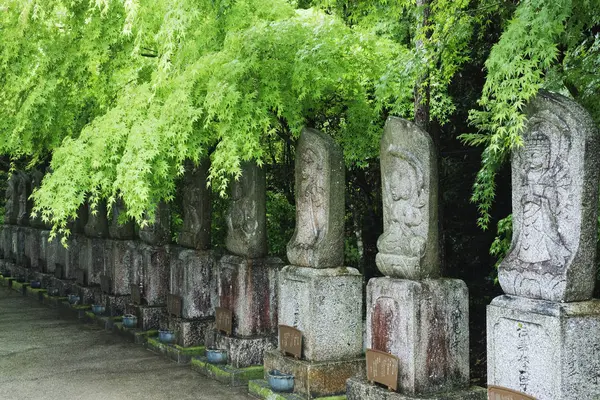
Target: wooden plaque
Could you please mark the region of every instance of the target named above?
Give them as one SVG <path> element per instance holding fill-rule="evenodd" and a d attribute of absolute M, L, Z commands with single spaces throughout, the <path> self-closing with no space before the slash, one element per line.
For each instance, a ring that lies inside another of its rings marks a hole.
<path fill-rule="evenodd" d="M 229 336 L 232 334 L 233 316 L 233 312 L 225 308 L 220 307 L 216 307 L 215 309 L 216 323 L 215 321 L 216 330 L 225 334 Z"/>
<path fill-rule="evenodd" d="M 64 269 L 62 265 L 56 262 L 54 272 L 54 277 L 58 279 L 63 279 L 63 273 Z"/>
<path fill-rule="evenodd" d="M 501 387 L 495 386 L 488 386 L 488 400 L 536 400 L 535 398 L 529 395 L 509 389 Z"/>
<path fill-rule="evenodd" d="M 101 275 L 100 277 L 101 289 L 102 293 L 107 294 L 111 294 L 112 286 L 112 280 L 109 276 L 105 275 Z"/>
<path fill-rule="evenodd" d="M 279 343 L 281 352 L 285 355 L 289 355 L 295 357 L 296 359 L 300 359 L 302 355 L 302 340 L 303 336 L 301 331 L 293 327 L 285 325 L 279 325 Z"/>
<path fill-rule="evenodd" d="M 179 318 L 181 317 L 182 307 L 182 298 L 179 296 L 171 294 L 168 294 L 167 299 L 167 310 L 168 314 L 176 317 Z"/>
<path fill-rule="evenodd" d="M 77 269 L 76 272 L 76 283 L 81 286 L 87 286 L 87 274 L 85 270 L 81 269 Z"/>
<path fill-rule="evenodd" d="M 130 284 L 131 299 L 132 303 L 136 305 L 140 305 L 141 303 L 141 293 L 140 288 L 137 284 L 132 284 L 131 286 Z"/>
<path fill-rule="evenodd" d="M 397 391 L 398 378 L 399 360 L 396 356 L 377 350 L 367 349 L 366 352 L 367 374 L 367 380 L 372 383 L 379 383 L 385 386 L 390 390 Z"/>

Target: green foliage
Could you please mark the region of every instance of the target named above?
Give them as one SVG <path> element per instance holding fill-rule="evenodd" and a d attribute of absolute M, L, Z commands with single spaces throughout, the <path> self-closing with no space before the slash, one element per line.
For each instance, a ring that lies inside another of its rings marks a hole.
<path fill-rule="evenodd" d="M 512 221 L 512 213 L 498 222 L 497 229 L 497 235 L 495 239 L 490 248 L 490 254 L 496 257 L 497 261 L 495 267 L 497 268 L 504 258 L 509 251 L 512 239 L 513 228 Z"/>
<path fill-rule="evenodd" d="M 293 235 L 295 226 L 295 207 L 289 203 L 283 194 L 269 190 L 267 193 L 267 232 L 269 251 L 270 255 L 286 259 L 287 244 Z"/>

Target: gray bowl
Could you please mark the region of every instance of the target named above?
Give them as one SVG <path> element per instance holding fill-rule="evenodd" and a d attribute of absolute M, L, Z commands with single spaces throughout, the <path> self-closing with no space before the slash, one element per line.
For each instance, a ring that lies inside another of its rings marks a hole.
<path fill-rule="evenodd" d="M 207 361 L 212 364 L 226 364 L 227 362 L 227 352 L 228 351 L 214 348 L 208 348 L 207 350 L 206 348 L 206 353 Z"/>
<path fill-rule="evenodd" d="M 135 315 L 129 314 L 125 314 L 127 315 L 124 315 L 122 320 L 123 324 L 124 327 L 129 328 L 136 328 L 137 326 L 137 318 Z"/>
<path fill-rule="evenodd" d="M 289 374 L 285 374 L 278 370 L 270 370 L 267 375 L 268 383 L 272 390 L 276 392 L 292 392 L 294 387 L 294 376 Z"/>

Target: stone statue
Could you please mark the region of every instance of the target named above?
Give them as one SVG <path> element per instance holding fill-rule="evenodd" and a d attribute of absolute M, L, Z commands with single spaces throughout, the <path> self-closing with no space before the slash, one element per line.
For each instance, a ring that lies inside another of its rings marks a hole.
<path fill-rule="evenodd" d="M 331 137 L 316 130 L 306 128 L 302 131 L 296 150 L 295 184 L 296 188 L 296 225 L 294 234 L 287 246 L 287 254 L 289 261 L 292 265 L 316 268 L 330 268 L 343 266 L 344 257 L 343 248 L 345 174 L 342 151 Z"/>
<path fill-rule="evenodd" d="M 528 125 L 523 137 L 525 145 L 513 153 L 512 164 L 513 208 L 513 237 L 510 250 L 499 268 L 499 280 L 504 291 L 508 294 L 554 301 L 583 301 L 591 298 L 594 287 L 598 182 L 598 134 L 588 113 L 574 102 L 560 95 L 542 92 L 528 106 Z"/>
<path fill-rule="evenodd" d="M 384 134 L 381 141 L 381 168 L 383 200 L 384 231 L 377 243 L 379 252 L 376 257 L 377 266 L 383 274 L 394 278 L 419 279 L 439 276 L 439 256 L 437 206 L 437 184 L 436 161 L 432 140 L 429 135 L 414 124 L 401 118 L 391 117 L 386 122 Z"/>
<path fill-rule="evenodd" d="M 111 216 L 109 226 L 108 228 L 109 232 L 109 236 L 114 239 L 119 239 L 123 240 L 132 239 L 135 237 L 135 226 L 134 222 L 130 219 L 126 221 L 119 221 L 122 215 L 124 215 L 126 211 L 124 202 L 122 198 L 118 197 L 111 209 Z"/>
<path fill-rule="evenodd" d="M 252 258 L 259 258 L 267 256 L 266 207 L 266 180 L 264 171 L 253 162 L 244 162 L 242 166 L 242 174 L 239 180 L 233 180 L 231 186 L 231 202 L 227 218 L 227 224 L 228 228 L 226 240 L 226 246 L 229 251 L 236 255 Z"/>
<path fill-rule="evenodd" d="M 17 223 L 17 217 L 19 209 L 18 196 L 17 188 L 18 184 L 18 178 L 17 174 L 13 173 L 9 178 L 7 182 L 7 188 L 5 194 L 6 199 L 5 208 L 5 214 L 4 223 L 13 225 Z"/>
<path fill-rule="evenodd" d="M 183 225 L 178 242 L 182 246 L 200 250 L 205 250 L 210 248 L 211 244 L 211 204 L 210 200 L 211 196 L 211 192 L 207 185 L 207 178 L 210 165 L 209 159 L 205 158 L 197 167 L 191 161 L 186 163 L 186 170 L 183 180 Z"/>
<path fill-rule="evenodd" d="M 31 202 L 29 199 L 31 192 L 31 184 L 29 176 L 25 172 L 20 172 L 16 173 L 18 181 L 17 184 L 18 202 L 17 225 L 29 225 L 29 217 L 31 209 Z"/>
<path fill-rule="evenodd" d="M 108 237 L 108 222 L 106 202 L 102 200 L 97 203 L 95 208 L 88 206 L 88 218 L 84 228 L 85 235 L 91 238 L 104 238 Z"/>
<path fill-rule="evenodd" d="M 139 229 L 139 236 L 141 240 L 149 244 L 157 246 L 165 245 L 171 242 L 170 215 L 170 210 L 169 205 L 161 201 L 158 205 L 156 209 L 154 223 L 152 224 L 148 224 L 144 227 Z"/>

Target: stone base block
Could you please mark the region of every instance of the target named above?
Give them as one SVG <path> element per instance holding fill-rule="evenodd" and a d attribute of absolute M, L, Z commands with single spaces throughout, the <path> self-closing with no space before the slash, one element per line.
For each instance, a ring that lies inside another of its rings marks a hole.
<path fill-rule="evenodd" d="M 184 347 L 174 344 L 165 344 L 160 342 L 157 337 L 148 337 L 146 343 L 147 348 L 155 353 L 164 355 L 179 364 L 189 364 L 192 358 L 196 356 L 200 356 L 205 354 L 205 347 L 203 346 Z"/>
<path fill-rule="evenodd" d="M 67 300 L 59 306 L 61 315 L 64 317 L 75 318 L 83 320 L 87 318 L 86 312 L 90 311 L 91 307 L 90 305 L 81 305 L 83 304 L 73 305 L 69 304 Z"/>
<path fill-rule="evenodd" d="M 229 386 L 246 386 L 250 380 L 263 378 L 264 370 L 262 365 L 249 366 L 244 368 L 236 368 L 230 365 L 218 365 L 209 363 L 205 357 L 194 357 L 191 361 L 191 365 L 192 369 L 209 378 L 214 379 Z"/>
<path fill-rule="evenodd" d="M 122 316 L 125 312 L 126 306 L 130 303 L 131 297 L 128 295 L 111 295 L 102 293 L 99 299 L 99 303 L 105 306 L 106 310 L 106 315 L 111 316 Z"/>
<path fill-rule="evenodd" d="M 74 283 L 71 287 L 71 293 L 78 294 L 80 297 L 80 304 L 85 304 L 87 305 L 96 304 L 96 302 L 100 300 L 101 296 L 101 290 L 99 286 L 81 286 Z"/>
<path fill-rule="evenodd" d="M 286 266 L 280 274 L 278 323 L 298 328 L 303 333 L 302 354 L 306 360 L 318 362 L 330 360 L 351 359 L 359 357 L 363 351 L 363 335 L 362 305 L 363 277 L 355 268 L 332 268 L 320 269 L 290 266 Z"/>
<path fill-rule="evenodd" d="M 346 395 L 348 400 L 487 400 L 487 390 L 480 387 L 472 387 L 467 389 L 434 394 L 416 395 L 410 395 L 390 391 L 386 388 L 380 386 L 376 384 L 371 384 L 361 377 L 352 377 L 347 382 L 347 391 Z"/>
<path fill-rule="evenodd" d="M 366 343 L 368 348 L 392 354 L 399 358 L 398 388 L 404 393 L 412 395 L 445 392 L 468 387 L 469 381 L 469 348 L 468 289 L 463 281 L 454 279 L 429 279 L 417 281 L 384 277 L 370 280 L 367 286 L 367 300 Z"/>
<path fill-rule="evenodd" d="M 277 351 L 267 351 L 264 356 L 265 378 L 268 371 L 275 369 L 285 373 L 294 375 L 295 379 L 294 393 L 300 394 L 309 399 L 327 396 L 338 395 L 345 393 L 347 379 L 356 376 L 361 376 L 365 374 L 365 367 L 366 363 L 364 358 L 359 358 L 341 361 L 313 362 L 298 360 L 288 357 L 283 356 Z"/>
<path fill-rule="evenodd" d="M 260 399 L 271 400 L 303 400 L 306 398 L 298 394 L 292 393 L 286 393 L 276 392 L 271 389 L 267 381 L 263 379 L 257 380 L 252 380 L 248 382 L 248 390 L 251 395 Z M 327 397 L 328 400 L 345 400 L 346 396 L 337 396 L 335 397 Z"/>
<path fill-rule="evenodd" d="M 207 343 L 208 346 L 223 350 L 227 350 L 228 360 L 228 364 L 236 368 L 243 368 L 255 365 L 262 365 L 265 351 L 276 349 L 277 340 L 275 336 L 259 337 L 229 337 L 219 333 L 213 333 Z"/>
<path fill-rule="evenodd" d="M 262 336 L 277 334 L 277 289 L 279 273 L 283 263 L 278 258 L 252 259 L 231 255 L 225 255 L 219 260 L 217 273 L 218 305 L 232 311 L 234 316 L 232 325 L 233 335 L 241 337 Z"/>
<path fill-rule="evenodd" d="M 170 318 L 161 324 L 161 327 L 165 327 L 176 332 L 178 345 L 184 347 L 192 347 L 204 345 L 207 341 L 208 336 L 214 329 L 214 319 L 210 318 L 206 319 L 195 319 L 189 320 L 178 318 Z"/>
<path fill-rule="evenodd" d="M 125 308 L 125 313 L 128 314 L 136 315 L 138 319 L 138 328 L 144 331 L 153 330 L 159 329 L 161 321 L 166 319 L 167 316 L 166 311 L 166 307 L 162 306 L 141 306 L 129 304 Z"/>
<path fill-rule="evenodd" d="M 118 317 L 113 317 L 102 315 L 97 315 L 90 311 L 85 311 L 86 321 L 90 323 L 94 323 L 103 329 L 107 330 L 112 331 L 115 323 L 121 321 L 123 317 L 117 316 Z"/>
<path fill-rule="evenodd" d="M 487 346 L 488 384 L 503 387 L 528 394 L 539 400 L 565 400 L 570 399 L 591 400 L 600 398 L 600 300 L 569 303 L 558 303 L 506 295 L 495 298 L 487 309 Z"/>
<path fill-rule="evenodd" d="M 128 339 L 136 344 L 146 344 L 149 337 L 154 337 L 158 335 L 158 330 L 149 330 L 145 331 L 140 329 L 127 328 L 123 326 L 122 322 L 115 322 L 113 325 L 113 331 L 122 336 Z"/>

